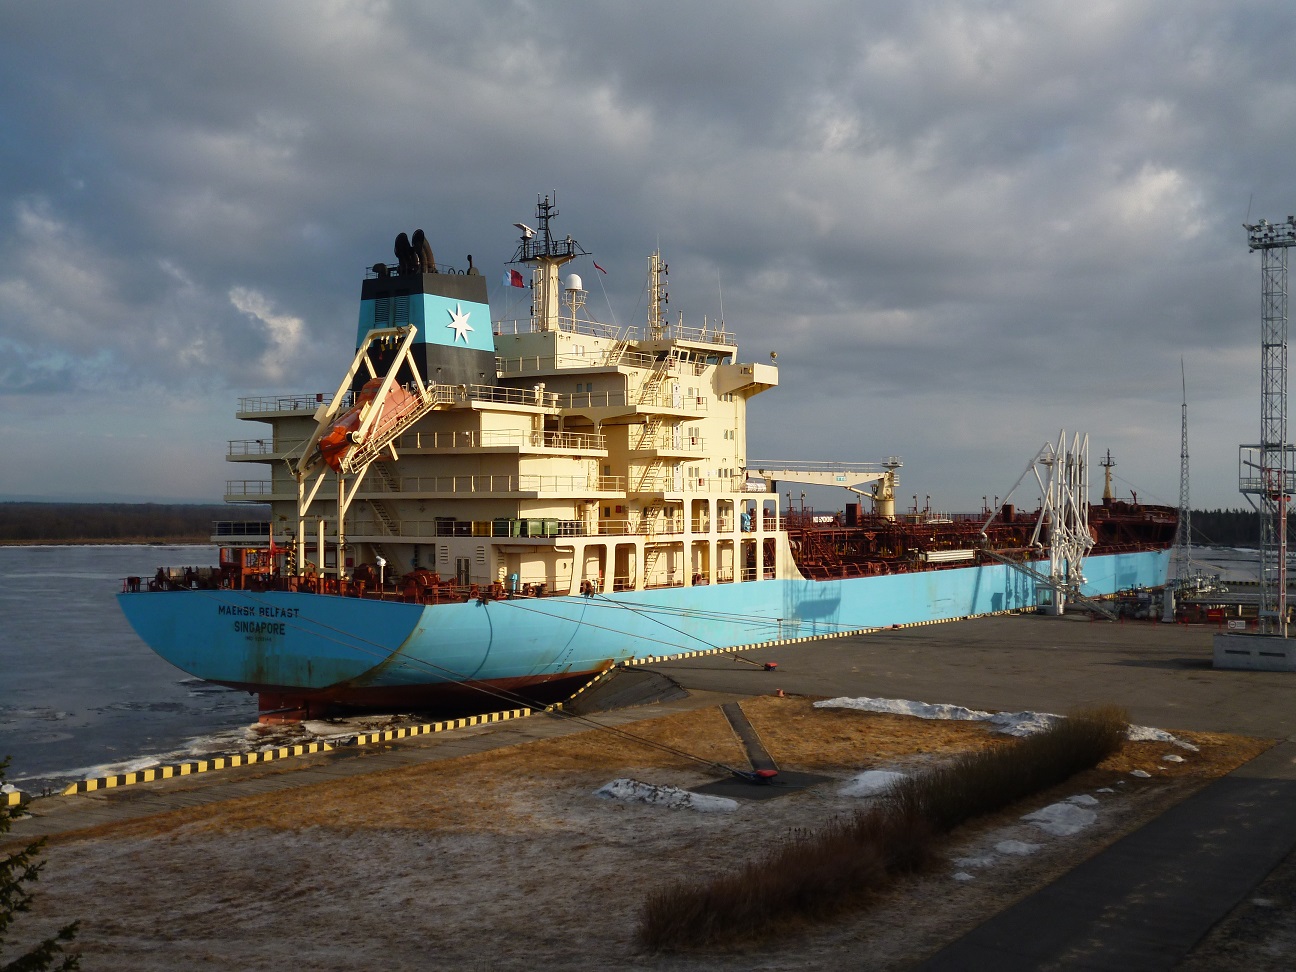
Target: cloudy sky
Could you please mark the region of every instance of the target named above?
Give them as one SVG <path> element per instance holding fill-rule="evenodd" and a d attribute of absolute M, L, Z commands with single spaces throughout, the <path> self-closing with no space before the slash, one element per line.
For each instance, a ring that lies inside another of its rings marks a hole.
<path fill-rule="evenodd" d="M 0 497 L 219 500 L 224 480 L 249 474 L 223 461 L 226 439 L 254 438 L 262 427 L 233 419 L 238 395 L 332 389 L 350 357 L 363 267 L 388 258 L 395 233 L 425 227 L 439 261 L 463 267 L 469 252 L 489 277 L 496 317 L 520 313 L 497 281 L 539 193 L 557 191 L 560 222 L 609 272 L 577 264 L 591 289 L 590 310 L 623 324 L 643 321 L 646 254 L 659 245 L 670 266 L 670 316 L 694 323 L 724 315 L 747 361 L 778 351 L 782 385 L 752 402 L 750 458 L 904 460 L 900 492 L 960 510 L 1007 491 L 1030 456 L 1061 427 L 1089 432 L 1094 455 L 1111 449 L 1121 490 L 1175 504 L 1179 485 L 1181 357 L 1187 374 L 1194 507 L 1236 506 L 1237 444 L 1259 437 L 1259 257 L 1247 250 L 1242 222 L 1296 213 L 1296 84 L 1289 60 L 1296 5 L 1258 0 L 911 2 L 412 2 L 43 2 L 0 6 L 0 394 L 10 445 L 0 469 Z"/>

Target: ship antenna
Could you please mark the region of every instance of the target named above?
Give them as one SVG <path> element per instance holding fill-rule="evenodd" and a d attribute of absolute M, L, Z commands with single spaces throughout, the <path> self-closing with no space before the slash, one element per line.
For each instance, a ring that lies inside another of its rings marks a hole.
<path fill-rule="evenodd" d="M 717 267 L 717 287 L 719 296 L 720 314 L 720 332 L 724 331 L 723 293 L 721 282 L 720 270 Z"/>

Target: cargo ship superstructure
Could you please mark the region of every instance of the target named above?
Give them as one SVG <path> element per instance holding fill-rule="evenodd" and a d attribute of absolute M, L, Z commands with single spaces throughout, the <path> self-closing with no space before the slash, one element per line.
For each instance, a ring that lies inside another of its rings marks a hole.
<path fill-rule="evenodd" d="M 572 237 L 556 235 L 554 202 L 538 200 L 534 229 L 524 223 L 505 289 L 530 293 L 530 315 L 492 323 L 484 275 L 437 264 L 422 232 L 397 238 L 397 265 L 375 264 L 363 279 L 355 356 L 334 392 L 244 398 L 237 416 L 269 426 L 261 437 L 230 442 L 229 461 L 269 471 L 227 483 L 227 502 L 270 504 L 270 520 L 219 524 L 222 563 L 216 568 L 158 572 L 151 583 L 129 583 L 120 603 L 137 632 L 163 657 L 201 678 L 257 692 L 267 716 L 301 716 L 333 706 L 413 706 L 453 691 L 556 693 L 621 660 L 1035 607 L 1042 597 L 1039 523 L 1008 509 L 964 517 L 894 509 L 899 463 L 767 463 L 748 460 L 746 402 L 779 383 L 776 364 L 741 359 L 734 336 L 722 323 L 668 321 L 665 266 L 657 252 L 648 259 L 648 318 L 642 326 L 610 326 L 588 318 L 582 278 L 569 265 L 589 256 Z M 1090 525 L 1085 572 L 1068 581 L 1078 595 L 1164 583 L 1174 511 L 1105 501 Z M 780 506 L 779 483 L 836 485 L 853 493 L 841 513 L 817 516 Z"/>

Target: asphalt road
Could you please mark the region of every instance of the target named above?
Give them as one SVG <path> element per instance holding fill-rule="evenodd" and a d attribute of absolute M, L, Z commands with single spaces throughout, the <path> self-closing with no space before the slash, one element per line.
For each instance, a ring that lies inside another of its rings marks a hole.
<path fill-rule="evenodd" d="M 1163 728 L 1229 732 L 1280 739 L 1296 735 L 1296 673 L 1216 670 L 1211 667 L 1213 628 L 1146 622 L 1111 623 L 1074 616 L 1004 616 L 881 631 L 871 634 L 744 651 L 742 657 L 758 663 L 776 661 L 779 668 L 769 672 L 722 654 L 650 665 L 691 689 L 748 695 L 767 694 L 779 690 L 800 695 L 898 698 L 992 710 L 1032 710 L 1064 713 L 1075 707 L 1112 704 L 1128 709 L 1132 722 Z"/>

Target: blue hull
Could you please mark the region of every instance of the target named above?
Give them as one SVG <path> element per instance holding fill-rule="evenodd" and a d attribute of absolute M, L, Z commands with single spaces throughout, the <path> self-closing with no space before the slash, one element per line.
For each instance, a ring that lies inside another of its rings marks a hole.
<path fill-rule="evenodd" d="M 1036 606 L 1035 581 L 1005 565 L 986 566 L 829 581 L 787 580 L 618 593 L 605 596 L 505 600 L 429 606 L 300 593 L 211 590 L 119 594 L 121 608 L 140 637 L 163 658 L 197 678 L 265 693 L 277 693 L 293 702 L 312 697 L 365 704 L 387 697 L 411 701 L 419 692 L 469 683 L 518 687 L 586 674 L 623 660 L 995 613 Z M 1090 557 L 1085 561 L 1086 594 L 1101 595 L 1136 586 L 1160 586 L 1167 580 L 1169 550 Z"/>

